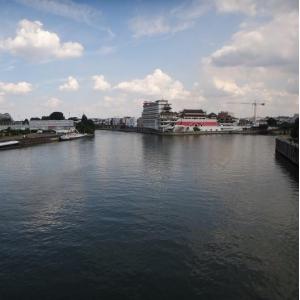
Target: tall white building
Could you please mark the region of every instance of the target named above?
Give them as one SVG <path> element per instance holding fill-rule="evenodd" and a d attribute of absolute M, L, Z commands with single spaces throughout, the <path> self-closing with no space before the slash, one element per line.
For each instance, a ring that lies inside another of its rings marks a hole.
<path fill-rule="evenodd" d="M 142 121 L 143 127 L 156 130 L 163 131 L 166 126 L 168 125 L 169 121 L 169 119 L 162 115 L 172 115 L 171 111 L 171 107 L 167 100 L 156 100 L 158 101 L 150 102 L 144 102 L 143 106 Z"/>

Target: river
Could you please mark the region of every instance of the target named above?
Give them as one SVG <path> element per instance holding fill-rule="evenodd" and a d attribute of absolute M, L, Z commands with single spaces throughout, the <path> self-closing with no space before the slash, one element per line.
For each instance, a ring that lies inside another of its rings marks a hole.
<path fill-rule="evenodd" d="M 298 183 L 297 170 L 287 162 L 274 156 L 274 137 L 264 136 L 222 135 L 166 137 L 133 133 L 98 131 L 93 138 L 37 146 L 0 152 L 0 299 L 256 299 L 298 299 Z"/>

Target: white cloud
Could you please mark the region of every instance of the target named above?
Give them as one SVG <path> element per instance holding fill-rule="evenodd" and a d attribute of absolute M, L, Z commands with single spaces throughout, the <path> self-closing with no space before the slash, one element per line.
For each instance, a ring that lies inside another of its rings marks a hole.
<path fill-rule="evenodd" d="M 94 80 L 94 90 L 98 90 L 103 91 L 109 90 L 111 87 L 110 83 L 106 81 L 103 75 L 96 75 L 91 78 Z"/>
<path fill-rule="evenodd" d="M 213 53 L 210 57 L 212 63 L 218 66 L 235 66 L 239 65 L 250 66 L 286 66 L 295 67 L 295 64 L 298 60 L 298 13 L 290 13 L 286 15 L 277 16 L 270 22 L 264 25 L 261 25 L 255 28 L 246 28 L 234 34 L 230 43 L 229 43 Z"/>
<path fill-rule="evenodd" d="M 186 90 L 181 82 L 172 78 L 161 70 L 156 68 L 153 73 L 148 75 L 142 79 L 136 79 L 129 81 L 120 82 L 115 88 L 124 92 L 133 93 L 149 96 L 161 97 L 172 100 L 173 99 L 183 99 L 190 96 L 190 92 Z"/>
<path fill-rule="evenodd" d="M 17 2 L 32 8 L 42 11 L 71 19 L 80 22 L 84 22 L 89 24 L 94 17 L 101 15 L 101 12 L 97 10 L 93 7 L 87 5 L 74 2 L 70 0 L 16 0 Z"/>
<path fill-rule="evenodd" d="M 0 82 L 0 94 L 24 94 L 28 93 L 32 91 L 32 86 L 30 83 L 26 82 L 10 83 Z"/>
<path fill-rule="evenodd" d="M 244 95 L 245 93 L 242 88 L 238 87 L 234 80 L 224 80 L 215 77 L 213 80 L 216 88 L 229 94 L 230 95 Z"/>
<path fill-rule="evenodd" d="M 251 102 L 255 100 L 266 103 L 266 107 L 260 107 L 258 111 L 262 114 L 276 115 L 281 114 L 292 114 L 298 111 L 298 14 L 295 12 L 287 12 L 280 14 L 275 14 L 268 22 L 261 24 L 250 24 L 245 23 L 241 29 L 232 36 L 231 40 L 219 49 L 212 53 L 208 58 L 203 60 L 200 87 L 203 91 L 205 98 L 214 100 L 206 103 L 214 110 L 221 109 L 236 111 L 237 115 L 248 116 L 252 115 L 251 108 L 244 105 L 231 105 L 227 102 L 234 102 L 238 104 L 241 102 Z"/>
<path fill-rule="evenodd" d="M 218 11 L 224 13 L 232 13 L 241 12 L 248 15 L 255 15 L 257 11 L 257 8 L 256 1 L 252 0 L 225 0 L 227 1 L 221 0 L 215 0 L 215 4 Z"/>
<path fill-rule="evenodd" d="M 0 50 L 6 51 L 12 54 L 24 57 L 30 59 L 35 59 L 44 60 L 56 58 L 60 59 L 67 58 L 81 57 L 84 48 L 80 43 L 74 42 L 70 42 L 62 43 L 58 35 L 57 34 L 43 29 L 43 24 L 37 20 L 33 22 L 25 19 L 20 21 L 16 33 L 16 37 L 0 40 Z"/>
<path fill-rule="evenodd" d="M 77 91 L 79 88 L 79 84 L 76 78 L 75 78 L 71 76 L 69 76 L 66 83 L 63 84 L 59 86 L 59 90 L 64 91 Z"/>
<path fill-rule="evenodd" d="M 47 101 L 45 104 L 46 107 L 51 108 L 56 108 L 62 105 L 63 102 L 60 99 L 56 98 L 52 97 L 54 98 L 51 98 L 48 100 Z"/>
<path fill-rule="evenodd" d="M 196 23 L 206 12 L 214 10 L 223 14 L 243 14 L 252 17 L 257 15 L 262 16 L 271 16 L 282 15 L 282 13 L 294 12 L 295 14 L 298 10 L 298 1 L 292 0 L 263 0 L 265 1 L 257 0 L 192 0 L 190 1 L 186 1 L 167 12 L 151 14 L 151 13 L 136 16 L 129 21 L 129 28 L 133 33 L 133 37 L 137 38 L 146 37 L 151 37 L 159 35 L 173 34 L 193 27 Z"/>

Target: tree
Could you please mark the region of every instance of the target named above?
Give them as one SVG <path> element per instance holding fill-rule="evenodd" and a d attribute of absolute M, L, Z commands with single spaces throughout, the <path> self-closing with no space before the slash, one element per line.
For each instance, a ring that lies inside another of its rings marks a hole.
<path fill-rule="evenodd" d="M 82 121 L 80 122 L 87 123 L 88 119 L 86 115 L 84 114 L 83 113 L 81 120 Z"/>
<path fill-rule="evenodd" d="M 277 120 L 271 117 L 269 118 L 268 118 L 267 122 L 268 126 L 273 127 L 277 127 Z"/>
<path fill-rule="evenodd" d="M 68 120 L 79 121 L 78 117 L 69 117 Z"/>
<path fill-rule="evenodd" d="M 284 122 L 280 124 L 279 127 L 283 132 L 283 134 L 287 134 L 291 128 L 291 124 L 288 123 L 288 122 Z"/>
<path fill-rule="evenodd" d="M 54 112 L 50 114 L 48 118 L 51 120 L 65 120 L 65 118 L 62 112 Z"/>
<path fill-rule="evenodd" d="M 299 118 L 297 118 L 294 123 L 291 130 L 291 137 L 296 140 L 298 141 L 299 139 Z"/>
<path fill-rule="evenodd" d="M 26 118 L 23 123 L 23 124 L 27 124 L 28 126 L 29 122 L 27 118 Z"/>
<path fill-rule="evenodd" d="M 37 120 L 42 120 L 40 118 L 36 117 L 32 117 L 31 116 L 30 121 Z"/>
<path fill-rule="evenodd" d="M 95 126 L 94 122 L 90 119 L 87 118 L 86 115 L 83 114 L 82 119 L 81 117 L 81 122 L 77 123 L 76 125 L 76 129 L 81 133 L 86 133 L 93 134 L 95 130 Z"/>

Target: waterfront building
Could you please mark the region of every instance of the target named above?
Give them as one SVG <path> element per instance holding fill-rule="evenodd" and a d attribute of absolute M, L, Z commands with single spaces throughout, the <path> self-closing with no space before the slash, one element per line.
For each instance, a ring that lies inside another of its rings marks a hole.
<path fill-rule="evenodd" d="M 165 131 L 170 125 L 171 122 L 177 118 L 176 113 L 171 112 L 171 106 L 168 102 L 168 100 L 158 100 L 153 102 L 145 101 L 143 105 L 142 120 L 143 128 L 153 129 L 154 130 L 161 131 Z"/>
<path fill-rule="evenodd" d="M 164 131 L 171 131 L 179 133 L 200 132 L 227 132 L 240 131 L 244 129 L 238 126 L 231 121 L 235 118 L 230 117 L 231 122 L 227 123 L 221 123 L 216 119 L 216 115 L 212 113 L 207 115 L 205 111 L 201 109 L 185 109 L 177 114 L 177 117 L 173 123 L 173 126 L 168 127 L 168 130 Z M 229 115 L 228 113 L 223 113 L 227 118 Z M 228 120 L 226 117 L 224 120 Z"/>
<path fill-rule="evenodd" d="M 133 117 L 126 116 L 128 117 L 123 117 L 122 120 L 122 125 L 123 125 L 127 127 L 136 127 L 137 125 L 136 119 Z"/>
<path fill-rule="evenodd" d="M 9 115 L 11 114 L 5 113 L 0 113 L 0 124 L 2 125 L 11 124 L 9 123 L 13 122 L 13 120 L 11 116 Z"/>
<path fill-rule="evenodd" d="M 287 123 L 294 123 L 295 121 L 299 116 L 298 114 L 294 114 L 294 116 L 293 117 L 285 116 L 279 116 L 275 118 L 278 124 Z"/>
<path fill-rule="evenodd" d="M 0 131 L 7 130 L 9 127 L 12 130 L 24 130 L 29 129 L 29 125 L 24 123 L 25 122 L 19 121 L 15 121 L 5 124 L 0 124 Z"/>
<path fill-rule="evenodd" d="M 216 119 L 217 118 L 217 114 L 216 114 L 212 112 L 213 113 L 208 114 L 208 118 L 212 119 Z"/>
<path fill-rule="evenodd" d="M 51 130 L 58 132 L 64 132 L 71 131 L 75 129 L 74 121 L 72 120 L 30 120 L 29 122 L 29 126 L 30 130 L 42 130 L 46 131 Z"/>
<path fill-rule="evenodd" d="M 140 116 L 137 120 L 137 126 L 138 128 L 142 128 L 143 126 L 143 118 L 141 117 Z"/>
<path fill-rule="evenodd" d="M 228 124 L 233 123 L 237 121 L 237 119 L 232 116 L 232 115 L 225 111 L 220 111 L 222 112 L 218 113 L 217 118 L 219 123 L 224 123 Z"/>
<path fill-rule="evenodd" d="M 122 123 L 122 118 L 118 117 L 113 117 L 115 118 L 111 118 L 110 124 L 111 123 L 110 125 L 115 126 L 120 126 Z"/>

